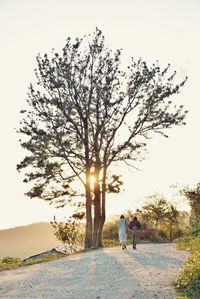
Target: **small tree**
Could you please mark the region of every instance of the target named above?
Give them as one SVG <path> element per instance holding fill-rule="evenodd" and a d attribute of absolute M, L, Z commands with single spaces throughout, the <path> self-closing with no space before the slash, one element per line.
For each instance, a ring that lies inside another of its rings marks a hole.
<path fill-rule="evenodd" d="M 158 224 L 162 223 L 165 218 L 168 209 L 168 205 L 166 200 L 162 195 L 157 194 L 147 197 L 147 203 L 142 206 L 141 208 L 136 210 L 136 213 L 150 224 L 153 226 L 155 226 L 157 229 Z"/>
<path fill-rule="evenodd" d="M 118 192 L 121 182 L 116 174 L 109 176 L 108 172 L 113 163 L 122 162 L 129 163 L 140 158 L 142 152 L 146 146 L 146 140 L 152 137 L 153 132 L 167 136 L 164 131 L 175 126 L 184 124 L 186 112 L 182 105 L 174 106 L 169 98 L 178 93 L 186 80 L 179 83 L 175 82 L 175 72 L 169 74 L 170 65 L 161 70 L 158 63 L 148 67 L 145 61 L 132 59 L 127 73 L 120 69 L 121 49 L 113 52 L 105 46 L 104 37 L 100 30 L 96 29 L 95 33 L 90 37 L 77 38 L 74 42 L 68 37 L 61 56 L 56 51 L 50 59 L 47 54 L 37 56 L 38 67 L 36 73 L 39 88 L 30 85 L 28 102 L 30 109 L 20 111 L 26 116 L 21 120 L 20 134 L 26 137 L 21 140 L 21 146 L 30 152 L 28 156 L 17 166 L 18 170 L 27 169 L 24 182 L 33 182 L 34 186 L 27 194 L 30 198 L 40 198 L 62 206 L 81 196 L 84 200 L 86 216 L 86 224 L 85 247 L 101 246 L 103 226 L 106 218 L 106 194 L 108 190 Z"/>
<path fill-rule="evenodd" d="M 185 196 L 189 203 L 191 208 L 191 220 L 190 222 L 192 227 L 199 232 L 200 228 L 200 183 L 198 183 L 196 187 L 192 188 L 186 187 L 181 190 L 181 194 L 182 194 Z"/>
<path fill-rule="evenodd" d="M 81 229 L 80 219 L 82 219 L 84 214 L 78 213 L 73 215 L 65 222 L 57 222 L 55 218 L 53 222 L 51 222 L 51 224 L 54 230 L 54 233 L 58 240 L 60 240 L 63 244 L 67 244 L 71 251 L 76 251 L 77 245 L 82 246 L 83 242 L 83 232 Z"/>
<path fill-rule="evenodd" d="M 184 218 L 184 214 L 179 211 L 173 204 L 169 203 L 168 202 L 168 206 L 167 211 L 165 215 L 165 219 L 167 226 L 168 224 L 169 232 L 169 237 L 171 241 L 173 239 L 173 235 L 174 229 L 179 223 L 181 223 Z"/>
<path fill-rule="evenodd" d="M 184 218 L 185 214 L 180 212 L 181 211 L 177 210 L 176 206 L 165 199 L 162 195 L 156 194 L 151 196 L 147 197 L 148 202 L 144 205 L 143 205 L 141 209 L 137 209 L 136 212 L 140 215 L 142 219 L 146 220 L 150 225 L 156 227 L 156 228 L 161 227 L 166 227 L 169 233 L 169 239 L 171 240 L 173 239 L 173 235 L 174 229 L 177 225 L 182 223 L 182 221 Z"/>

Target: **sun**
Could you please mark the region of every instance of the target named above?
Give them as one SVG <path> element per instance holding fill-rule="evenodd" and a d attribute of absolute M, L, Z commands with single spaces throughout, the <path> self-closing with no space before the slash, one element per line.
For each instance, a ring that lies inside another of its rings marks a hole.
<path fill-rule="evenodd" d="M 93 185 L 95 184 L 96 180 L 96 179 L 94 175 L 90 175 L 90 184 Z"/>

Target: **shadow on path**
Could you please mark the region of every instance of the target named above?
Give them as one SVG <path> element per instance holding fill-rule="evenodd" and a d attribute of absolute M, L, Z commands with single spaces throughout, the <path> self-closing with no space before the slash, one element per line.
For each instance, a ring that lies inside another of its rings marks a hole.
<path fill-rule="evenodd" d="M 101 249 L 72 256 L 55 261 L 36 265 L 11 271 L 0 276 L 0 298 L 10 298 L 30 299 L 34 298 L 63 299 L 93 299 L 97 298 L 102 299 L 127 299 L 131 298 L 144 299 L 158 298 L 163 299 L 175 298 L 175 294 L 171 284 L 173 277 L 173 272 L 176 272 L 181 262 L 181 255 L 175 256 L 169 256 L 166 249 L 159 252 L 158 248 L 147 245 L 138 246 L 138 251 L 132 251 L 131 247 L 125 252 L 118 247 Z"/>

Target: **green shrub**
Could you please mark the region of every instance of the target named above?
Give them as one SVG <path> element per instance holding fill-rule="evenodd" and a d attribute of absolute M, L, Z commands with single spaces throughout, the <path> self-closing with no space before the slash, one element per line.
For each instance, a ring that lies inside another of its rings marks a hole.
<path fill-rule="evenodd" d="M 20 259 L 16 257 L 6 257 L 1 260 L 0 261 L 0 271 L 10 269 L 16 268 L 22 265 L 22 263 Z"/>
<path fill-rule="evenodd" d="M 195 237 L 187 236 L 183 238 L 179 238 L 176 242 L 178 248 L 191 252 L 191 255 L 190 255 L 180 273 L 175 285 L 178 291 L 185 294 L 190 297 L 188 298 L 196 298 L 193 296 L 196 296 L 200 294 L 200 237 Z"/>
<path fill-rule="evenodd" d="M 15 257 L 6 257 L 2 259 L 1 262 L 1 263 L 8 264 L 20 264 L 21 262 L 21 260 L 19 258 Z"/>

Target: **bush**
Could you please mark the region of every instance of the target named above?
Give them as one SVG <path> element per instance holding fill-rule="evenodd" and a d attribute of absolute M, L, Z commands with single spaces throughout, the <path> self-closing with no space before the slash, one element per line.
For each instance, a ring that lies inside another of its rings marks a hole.
<path fill-rule="evenodd" d="M 63 244 L 67 244 L 72 249 L 72 253 L 73 252 L 76 245 L 80 245 L 83 244 L 84 235 L 83 228 L 82 224 L 78 221 L 72 217 L 68 217 L 70 218 L 65 222 L 57 222 L 55 219 L 54 222 L 51 222 L 52 228 L 53 226 L 54 233 L 57 239 L 61 241 Z"/>
<path fill-rule="evenodd" d="M 160 237 L 157 229 L 151 227 L 145 226 L 142 225 L 142 227 L 138 232 L 138 238 L 141 240 L 154 242 L 158 242 L 162 241 L 162 238 Z"/>
<path fill-rule="evenodd" d="M 176 239 L 182 237 L 186 234 L 187 234 L 189 230 L 187 228 L 183 229 L 178 227 L 174 229 L 174 234 L 173 235 L 174 239 Z"/>
<path fill-rule="evenodd" d="M 191 298 L 196 298 L 194 297 L 193 296 L 200 295 L 200 237 L 195 237 L 187 236 L 189 237 L 179 238 L 176 242 L 178 248 L 191 252 L 191 255 L 187 260 L 184 266 L 181 271 L 179 276 L 175 284 L 178 291 L 183 293 L 189 296 L 192 296 Z"/>
<path fill-rule="evenodd" d="M 120 220 L 116 219 L 112 219 L 112 220 L 106 223 L 105 224 L 103 230 L 103 239 L 116 240 L 118 239 L 118 221 Z"/>
<path fill-rule="evenodd" d="M 20 259 L 16 257 L 6 257 L 1 260 L 0 261 L 0 271 L 9 269 L 16 268 L 22 265 L 22 263 Z"/>
<path fill-rule="evenodd" d="M 19 258 L 15 257 L 6 257 L 2 259 L 1 262 L 1 263 L 6 264 L 20 264 L 21 262 L 21 260 Z"/>

